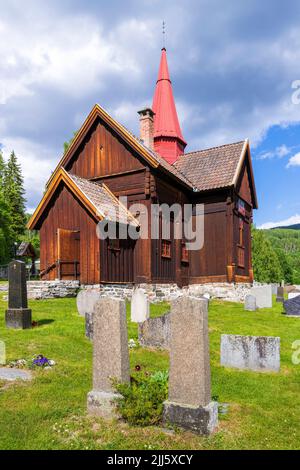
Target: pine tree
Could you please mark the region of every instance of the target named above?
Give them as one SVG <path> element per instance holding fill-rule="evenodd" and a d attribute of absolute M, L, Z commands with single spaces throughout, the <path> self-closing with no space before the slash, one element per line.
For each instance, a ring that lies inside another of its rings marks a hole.
<path fill-rule="evenodd" d="M 6 166 L 4 181 L 4 194 L 9 209 L 11 226 L 10 227 L 14 241 L 18 242 L 23 234 L 24 234 L 26 222 L 25 203 L 26 201 L 24 196 L 25 194 L 23 178 L 21 169 L 14 151 L 11 154 Z"/>
<path fill-rule="evenodd" d="M 12 242 L 10 227 L 10 218 L 8 206 L 5 197 L 5 180 L 6 166 L 1 150 L 0 152 L 0 263 L 6 263 L 10 259 Z"/>

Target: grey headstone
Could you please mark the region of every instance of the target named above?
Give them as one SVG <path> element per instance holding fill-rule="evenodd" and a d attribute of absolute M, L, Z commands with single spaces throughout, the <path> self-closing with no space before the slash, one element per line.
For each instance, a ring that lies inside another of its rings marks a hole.
<path fill-rule="evenodd" d="M 263 372 L 271 371 L 272 372 L 278 372 L 280 369 L 280 337 L 261 337 L 232 335 L 221 335 L 221 365 L 226 367 Z"/>
<path fill-rule="evenodd" d="M 283 306 L 284 304 L 284 309 L 286 313 L 287 316 L 291 316 L 300 317 L 300 295 L 298 296 L 288 300 L 284 301 Z"/>
<path fill-rule="evenodd" d="M 93 391 L 88 394 L 88 409 L 89 413 L 108 418 L 114 416 L 114 405 L 113 401 L 116 396 L 112 383 L 112 379 L 122 382 L 129 382 L 130 378 L 127 326 L 126 315 L 126 308 L 125 301 L 114 298 L 110 298 L 107 297 L 102 299 L 95 305 L 94 316 L 93 349 Z"/>
<path fill-rule="evenodd" d="M 32 375 L 30 371 L 20 370 L 21 369 L 4 368 L 0 368 L 0 380 L 14 381 L 19 379 L 20 380 L 30 380 L 32 379 Z"/>
<path fill-rule="evenodd" d="M 247 311 L 256 311 L 257 307 L 256 306 L 256 297 L 252 295 L 247 295 L 245 298 L 245 302 L 244 309 Z"/>
<path fill-rule="evenodd" d="M 172 301 L 170 320 L 171 318 L 170 361 L 169 398 L 164 404 L 164 414 L 163 419 L 165 423 L 171 423 L 200 434 L 208 434 L 212 432 L 217 423 L 217 404 L 211 402 L 211 384 L 208 327 L 208 300 L 184 296 Z"/>
<path fill-rule="evenodd" d="M 85 333 L 86 337 L 92 341 L 93 339 L 93 313 L 86 313 L 85 316 Z"/>
<path fill-rule="evenodd" d="M 144 322 L 138 324 L 138 330 L 139 344 L 144 347 L 156 348 L 169 349 L 170 343 L 170 314 L 166 314 L 159 317 L 151 318 Z"/>
<path fill-rule="evenodd" d="M 279 286 L 279 284 L 277 283 L 273 283 L 271 284 L 272 288 L 272 295 L 277 295 L 277 290 Z"/>
<path fill-rule="evenodd" d="M 140 288 L 136 288 L 133 292 L 131 300 L 131 321 L 134 322 L 141 323 L 145 321 L 149 318 L 150 314 L 149 305 L 149 301 L 147 296 L 144 290 Z"/>
<path fill-rule="evenodd" d="M 277 293 L 276 302 L 283 302 L 284 300 L 284 287 L 279 286 L 277 290 Z"/>
<path fill-rule="evenodd" d="M 85 317 L 86 314 L 90 314 L 93 313 L 95 305 L 99 301 L 101 297 L 100 292 L 100 290 L 94 289 L 84 289 L 79 292 L 76 299 L 77 307 L 77 308 L 79 315 Z"/>
<path fill-rule="evenodd" d="M 9 265 L 9 273 L 8 271 L 9 281 L 8 308 L 5 313 L 6 324 L 7 328 L 20 329 L 26 329 L 31 328 L 31 311 L 28 307 L 27 297 L 26 270 L 25 263 L 18 261 L 12 261 Z"/>
<path fill-rule="evenodd" d="M 250 294 L 255 296 L 256 298 L 256 302 L 257 308 L 272 308 L 272 286 L 270 285 L 264 285 L 266 286 L 252 287 Z"/>

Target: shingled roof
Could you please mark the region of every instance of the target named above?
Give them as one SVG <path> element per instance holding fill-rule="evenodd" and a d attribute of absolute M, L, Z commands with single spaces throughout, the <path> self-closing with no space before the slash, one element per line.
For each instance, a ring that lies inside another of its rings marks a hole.
<path fill-rule="evenodd" d="M 68 173 L 68 175 L 76 185 L 80 191 L 90 202 L 95 208 L 101 218 L 111 221 L 138 226 L 138 222 L 126 207 L 122 205 L 105 184 L 92 182 L 86 179 Z"/>
<path fill-rule="evenodd" d="M 223 188 L 231 186 L 235 184 L 240 164 L 244 154 L 248 142 L 247 140 L 225 145 L 182 155 L 172 166 L 181 174 L 192 183 L 195 188 L 199 191 L 204 191 Z"/>

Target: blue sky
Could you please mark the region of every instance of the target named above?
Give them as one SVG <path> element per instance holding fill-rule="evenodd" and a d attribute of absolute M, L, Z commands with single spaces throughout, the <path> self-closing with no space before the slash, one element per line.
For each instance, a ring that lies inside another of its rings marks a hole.
<path fill-rule="evenodd" d="M 255 213 L 255 222 L 259 227 L 300 222 L 299 182 L 300 178 L 300 104 L 292 101 L 292 83 L 300 78 L 300 1 L 244 0 L 240 2 L 233 0 L 152 0 L 104 1 L 60 0 L 42 1 L 0 0 L 0 141 L 5 157 L 13 148 L 17 152 L 24 171 L 29 209 L 33 209 L 39 201 L 47 179 L 61 157 L 63 144 L 81 124 L 96 101 L 134 132 L 138 134 L 138 118 L 136 111 L 151 104 L 158 67 L 162 42 L 161 25 L 163 19 L 167 25 L 167 46 L 169 65 L 180 120 L 189 151 L 250 138 L 260 209 Z"/>

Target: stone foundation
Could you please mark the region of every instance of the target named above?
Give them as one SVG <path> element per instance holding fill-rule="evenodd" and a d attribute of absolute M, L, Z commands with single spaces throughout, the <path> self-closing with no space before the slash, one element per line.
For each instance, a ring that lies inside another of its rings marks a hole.
<path fill-rule="evenodd" d="M 217 284 L 196 284 L 180 288 L 175 284 L 140 284 L 139 286 L 145 290 L 151 303 L 157 303 L 163 301 L 169 302 L 180 296 L 184 293 L 193 296 L 200 297 L 207 293 L 214 299 L 218 299 L 235 302 L 244 302 L 246 295 L 250 294 L 251 284 L 239 284 L 219 283 Z M 79 281 L 27 281 L 28 298 L 37 300 L 44 299 L 71 297 L 76 297 L 79 289 L 96 289 L 100 290 L 101 295 L 106 296 L 114 297 L 130 301 L 134 285 L 130 284 L 108 284 L 86 285 L 80 285 Z"/>

